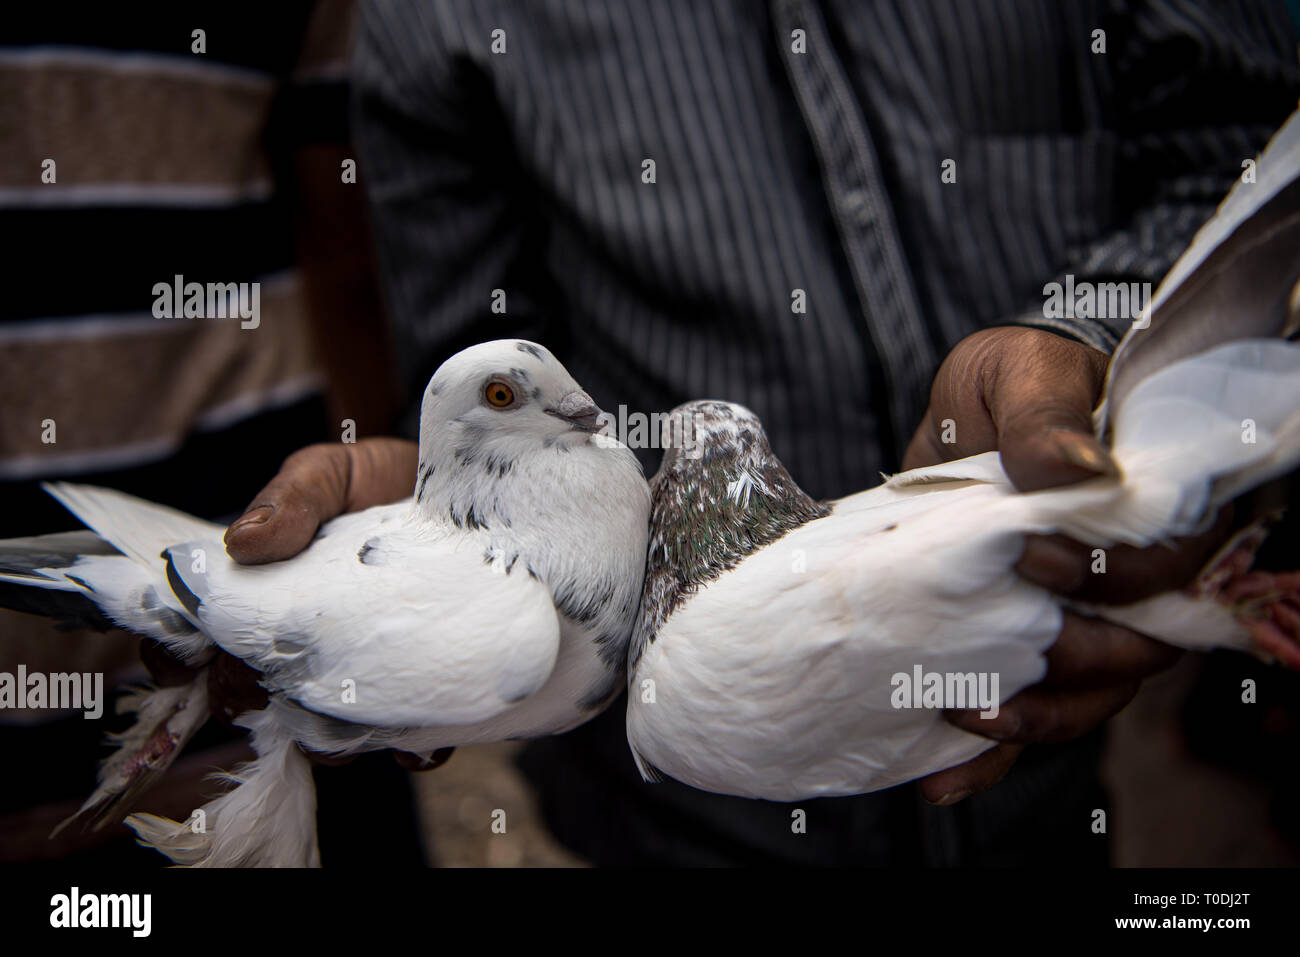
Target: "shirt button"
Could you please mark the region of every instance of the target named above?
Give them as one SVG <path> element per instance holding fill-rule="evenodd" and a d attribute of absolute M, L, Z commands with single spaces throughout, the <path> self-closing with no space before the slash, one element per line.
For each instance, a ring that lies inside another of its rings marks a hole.
<path fill-rule="evenodd" d="M 869 225 L 872 221 L 873 215 L 872 207 L 865 189 L 856 188 L 847 191 L 843 197 L 842 203 L 845 213 L 857 224 L 863 226 Z"/>

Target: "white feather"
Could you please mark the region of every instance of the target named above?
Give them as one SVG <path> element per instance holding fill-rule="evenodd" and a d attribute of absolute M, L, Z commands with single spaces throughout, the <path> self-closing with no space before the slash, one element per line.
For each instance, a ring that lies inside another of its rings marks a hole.
<path fill-rule="evenodd" d="M 243 715 L 236 723 L 249 729 L 258 758 L 219 778 L 235 786 L 206 805 L 184 823 L 150 814 L 133 814 L 126 819 L 141 843 L 163 852 L 179 865 L 198 867 L 315 867 L 320 863 L 315 824 L 315 795 L 310 765 L 289 734 L 277 725 L 268 710 Z"/>

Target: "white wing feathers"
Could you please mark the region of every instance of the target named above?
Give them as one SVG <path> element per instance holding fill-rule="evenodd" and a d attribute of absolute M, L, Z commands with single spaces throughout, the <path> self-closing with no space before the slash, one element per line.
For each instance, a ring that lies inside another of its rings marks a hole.
<path fill-rule="evenodd" d="M 1300 277 L 1300 115 L 1297 111 L 1278 131 L 1256 161 L 1257 181 L 1237 182 L 1211 219 L 1203 227 L 1160 284 L 1140 323 L 1131 328 L 1114 352 L 1108 369 L 1106 397 L 1094 416 L 1100 431 L 1105 432 L 1110 407 L 1125 402 L 1131 390 L 1153 373 L 1231 339 L 1271 339 L 1293 335 L 1299 311 L 1294 296 Z"/>
<path fill-rule="evenodd" d="M 1300 346 L 1277 340 L 1247 340 L 1229 343 L 1159 371 L 1135 387 L 1114 411 L 1114 457 L 1122 473 L 1122 481 L 1104 480 L 1008 498 L 999 519 L 1028 531 L 1060 531 L 1086 543 L 1107 547 L 1116 542 L 1141 546 L 1196 532 L 1218 507 L 1243 492 L 1291 470 L 1300 462 Z"/>
<path fill-rule="evenodd" d="M 201 663 L 210 644 L 194 631 L 196 624 L 168 587 L 161 552 L 183 537 L 220 539 L 222 528 L 168 507 L 157 505 L 114 490 L 66 483 L 46 483 L 42 486 L 82 521 L 103 541 L 78 556 L 70 554 L 50 567 L 33 568 L 28 575 L 6 574 L 4 580 L 87 595 L 117 626 L 165 642 L 173 651 L 195 664 Z M 122 554 L 110 553 L 104 541 Z"/>
<path fill-rule="evenodd" d="M 291 562 L 242 567 L 226 556 L 222 527 L 114 490 L 60 483 L 47 489 L 122 555 L 91 555 L 68 567 L 40 573 L 90 593 L 123 626 L 160 638 L 184 653 L 214 643 L 264 673 L 267 686 L 284 692 L 307 708 L 353 723 L 393 728 L 474 724 L 495 716 L 542 687 L 556 664 L 561 629 L 550 592 L 524 571 L 484 560 L 484 543 L 474 536 L 445 537 L 408 520 L 410 503 L 343 516 L 327 524 L 309 548 Z M 200 634 L 183 635 L 186 620 L 199 628 Z"/>
<path fill-rule="evenodd" d="M 1060 631 L 1060 610 L 1050 596 L 1006 572 L 1020 548 L 1016 535 L 973 529 L 970 536 L 957 536 L 953 525 L 997 492 L 987 485 L 952 492 L 951 507 L 936 512 L 923 495 L 848 514 L 839 512 L 795 530 L 709 584 L 677 610 L 645 652 L 637 676 L 654 676 L 655 704 L 641 705 L 635 686 L 628 712 L 629 741 L 642 758 L 674 777 L 705 789 L 777 801 L 881 789 L 977 755 L 993 743 L 950 726 L 936 711 L 896 710 L 891 704 L 891 676 L 915 669 L 998 673 L 1001 700 L 1040 679 L 1045 668 L 1041 655 Z M 761 609 L 761 627 L 754 626 L 754 609 Z"/>
<path fill-rule="evenodd" d="M 307 708 L 351 723 L 393 728 L 478 724 L 539 690 L 552 672 L 559 649 L 560 625 L 549 590 L 519 568 L 512 573 L 485 560 L 483 542 L 465 536 L 443 537 L 405 520 L 411 506 L 402 504 L 330 522 L 311 546 L 291 562 L 240 567 L 208 542 L 206 568 L 197 568 L 189 557 L 206 543 L 186 543 L 169 550 L 174 576 L 173 588 L 215 643 L 260 671 L 268 688 L 282 691 Z"/>
<path fill-rule="evenodd" d="M 198 519 L 183 512 L 110 489 L 61 482 L 45 483 L 41 486 L 101 537 L 146 568 L 159 568 L 159 556 L 164 549 L 186 539 L 205 539 L 215 537 L 219 541 L 224 529 L 220 526 Z"/>

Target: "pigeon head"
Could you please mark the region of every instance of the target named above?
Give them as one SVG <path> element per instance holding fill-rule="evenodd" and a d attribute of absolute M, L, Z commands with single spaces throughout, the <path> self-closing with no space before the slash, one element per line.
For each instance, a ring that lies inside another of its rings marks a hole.
<path fill-rule="evenodd" d="M 445 361 L 430 380 L 422 402 L 421 433 L 437 431 L 442 439 L 465 438 L 482 450 L 501 453 L 522 452 L 531 447 L 558 443 L 581 444 L 600 428 L 601 411 L 556 358 L 542 346 L 520 340 L 500 340 L 469 347 Z"/>
<path fill-rule="evenodd" d="M 470 527 L 485 524 L 490 513 L 508 519 L 538 504 L 528 498 L 585 468 L 594 474 L 636 462 L 626 449 L 610 449 L 591 441 L 602 425 L 602 412 L 550 351 L 539 345 L 521 340 L 498 340 L 469 347 L 446 360 L 431 378 L 423 397 L 420 428 L 420 457 L 416 499 L 428 512 Z"/>
<path fill-rule="evenodd" d="M 800 489 L 773 452 L 761 421 L 751 410 L 734 403 L 708 400 L 686 403 L 669 412 L 664 457 L 659 470 L 651 481 L 652 503 L 651 538 L 659 549 L 659 559 L 684 581 L 697 586 L 721 574 L 749 554 L 808 521 L 829 514 L 829 507 L 819 504 Z"/>
<path fill-rule="evenodd" d="M 664 427 L 663 442 L 664 453 L 656 482 L 675 476 L 689 479 L 691 487 L 700 487 L 699 477 L 706 475 L 715 476 L 729 471 L 734 493 L 742 500 L 754 487 L 755 481 L 772 466 L 785 472 L 772 451 L 764 429 L 757 415 L 740 404 L 711 400 L 702 400 L 683 404 L 668 414 Z"/>
<path fill-rule="evenodd" d="M 640 620 L 634 638 L 633 658 L 678 605 L 700 587 L 737 565 L 747 556 L 799 526 L 830 514 L 831 507 L 817 502 L 800 489 L 773 452 L 761 422 L 753 412 L 738 404 L 709 400 L 683 404 L 669 413 L 663 462 L 650 484 L 652 495 L 650 541 Z"/>

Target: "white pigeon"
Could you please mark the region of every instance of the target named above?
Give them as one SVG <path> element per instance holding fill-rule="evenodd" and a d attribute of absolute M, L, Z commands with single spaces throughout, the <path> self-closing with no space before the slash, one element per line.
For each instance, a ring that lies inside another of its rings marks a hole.
<path fill-rule="evenodd" d="M 159 640 L 191 662 L 204 662 L 218 647 L 252 665 L 271 694 L 269 706 L 238 721 L 251 730 L 257 760 L 234 773 L 236 785 L 184 824 L 145 814 L 127 819 L 142 840 L 184 865 L 316 865 L 315 800 L 309 765 L 297 745 L 336 755 L 392 747 L 424 755 L 445 747 L 561 733 L 595 716 L 621 690 L 626 651 L 642 584 L 648 523 L 649 491 L 635 456 L 618 442 L 594 441 L 602 413 L 550 352 L 528 341 L 504 340 L 473 346 L 448 359 L 432 377 L 422 401 L 417 489 L 413 499 L 335 518 L 295 559 L 259 566 L 240 566 L 225 555 L 222 527 L 106 489 L 60 484 L 47 488 L 100 537 L 89 549 L 84 532 L 0 543 L 0 580 L 46 600 L 44 612 L 59 613 L 50 598 L 89 599 L 112 623 Z M 140 715 L 82 811 L 103 817 L 126 802 L 171 761 L 208 713 L 203 676 L 191 686 L 143 692 L 128 703 Z"/>
<path fill-rule="evenodd" d="M 773 455 L 758 419 L 744 407 L 720 402 L 690 403 L 671 414 L 678 432 L 652 485 L 651 541 L 641 615 L 630 652 L 627 736 L 644 777 L 663 774 L 707 791 L 780 801 L 872 792 L 965 762 L 995 744 L 944 721 L 937 693 L 927 704 L 915 684 L 975 692 L 966 676 L 999 676 L 998 703 L 1044 677 L 1045 653 L 1062 628 L 1062 600 L 1013 572 L 1028 534 L 1062 533 L 1102 549 L 1121 543 L 1142 547 L 1200 530 L 1221 505 L 1300 464 L 1300 345 L 1289 342 L 1300 314 L 1300 119 L 1292 118 L 1258 160 L 1259 182 L 1237 186 L 1161 285 L 1146 317 L 1127 334 L 1112 361 L 1096 424 L 1123 476 L 1017 495 L 994 452 L 898 474 L 874 489 L 823 505 L 805 495 Z M 1192 591 L 1165 594 L 1127 607 L 1078 608 L 1184 647 L 1228 646 L 1300 666 L 1300 574 L 1240 574 L 1261 534 L 1253 527 L 1224 547 Z"/>

